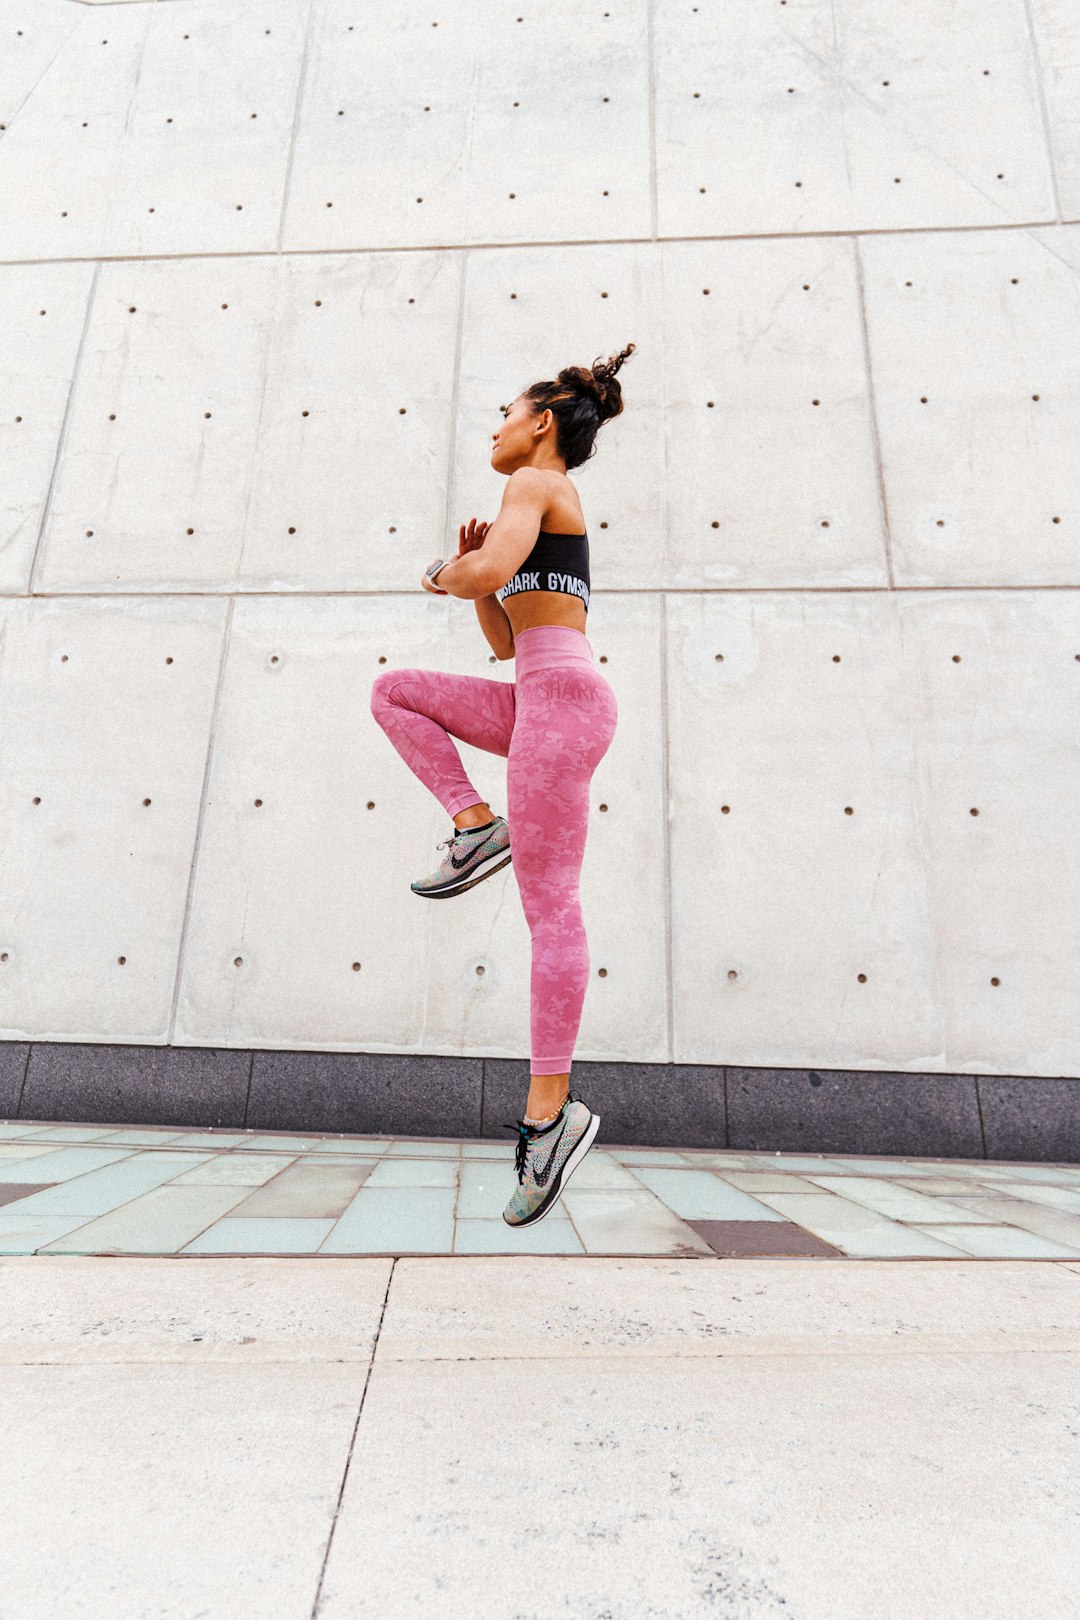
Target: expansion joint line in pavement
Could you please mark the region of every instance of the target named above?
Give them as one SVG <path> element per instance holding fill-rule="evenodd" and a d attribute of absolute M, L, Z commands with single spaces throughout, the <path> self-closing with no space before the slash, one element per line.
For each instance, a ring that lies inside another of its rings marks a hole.
<path fill-rule="evenodd" d="M 386 1288 L 373 1342 L 366 1375 L 353 1428 L 333 1516 L 328 1535 L 311 1612 L 311 1620 L 317 1620 L 326 1570 L 346 1486 L 367 1392 L 375 1362 L 378 1345 L 397 1259 L 392 1257 Z"/>

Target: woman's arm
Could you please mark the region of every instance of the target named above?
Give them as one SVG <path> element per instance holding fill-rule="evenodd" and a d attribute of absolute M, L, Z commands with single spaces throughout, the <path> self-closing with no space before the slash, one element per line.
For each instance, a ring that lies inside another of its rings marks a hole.
<path fill-rule="evenodd" d="M 474 599 L 478 619 L 483 633 L 497 658 L 501 661 L 514 657 L 514 637 L 510 620 L 497 596 L 492 594 Z"/>

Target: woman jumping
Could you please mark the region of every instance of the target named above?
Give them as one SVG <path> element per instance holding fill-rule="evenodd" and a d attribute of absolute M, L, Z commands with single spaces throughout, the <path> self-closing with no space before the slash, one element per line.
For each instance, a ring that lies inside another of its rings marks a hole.
<path fill-rule="evenodd" d="M 457 557 L 432 563 L 422 578 L 423 589 L 473 600 L 482 631 L 499 660 L 517 657 L 514 684 L 420 669 L 386 670 L 372 684 L 371 713 L 410 768 L 452 816 L 455 830 L 439 869 L 410 885 L 416 894 L 436 899 L 461 893 L 505 866 L 511 858 L 531 936 L 531 1078 L 524 1118 L 504 1127 L 519 1132 L 515 1162 L 518 1183 L 502 1217 L 512 1227 L 533 1224 L 549 1212 L 596 1137 L 599 1119 L 568 1086 L 588 979 L 589 957 L 579 898 L 579 879 L 586 842 L 591 777 L 613 740 L 618 715 L 614 692 L 595 666 L 585 627 L 590 591 L 589 547 L 578 492 L 566 473 L 592 457 L 599 427 L 624 409 L 616 373 L 636 346 L 632 343 L 611 360 L 562 370 L 554 381 L 535 383 L 503 409 L 502 427 L 493 435 L 491 466 L 508 478 L 497 520 L 461 525 Z M 508 826 L 471 785 L 452 737 L 507 759 Z"/>

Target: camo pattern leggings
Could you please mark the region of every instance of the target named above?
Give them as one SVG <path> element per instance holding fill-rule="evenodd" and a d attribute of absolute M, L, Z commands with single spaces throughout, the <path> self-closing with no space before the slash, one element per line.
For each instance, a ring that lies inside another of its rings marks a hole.
<path fill-rule="evenodd" d="M 590 780 L 614 738 L 618 708 L 612 687 L 594 666 L 591 646 L 584 634 L 568 626 L 543 625 L 522 630 L 515 639 L 515 683 L 420 669 L 386 670 L 372 684 L 371 713 L 410 768 L 451 815 L 487 799 L 471 784 L 452 736 L 477 748 L 507 758 L 507 813 L 514 871 L 531 937 L 531 1074 L 569 1074 L 588 982 L 590 961 L 579 896 L 579 880 L 587 837 Z"/>

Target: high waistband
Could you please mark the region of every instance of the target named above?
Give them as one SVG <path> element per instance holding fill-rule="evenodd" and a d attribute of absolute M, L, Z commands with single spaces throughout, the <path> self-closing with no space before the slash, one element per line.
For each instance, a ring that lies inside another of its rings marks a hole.
<path fill-rule="evenodd" d="M 515 636 L 515 680 L 520 679 L 532 671 L 543 668 L 582 665 L 593 667 L 594 662 L 591 644 L 584 633 L 569 626 L 546 624 L 526 628 Z"/>

